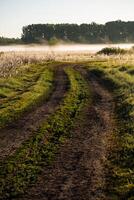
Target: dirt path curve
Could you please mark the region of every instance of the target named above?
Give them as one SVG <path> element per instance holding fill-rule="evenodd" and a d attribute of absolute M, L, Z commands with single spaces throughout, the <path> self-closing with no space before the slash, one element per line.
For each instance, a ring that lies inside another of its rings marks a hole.
<path fill-rule="evenodd" d="M 32 187 L 28 189 L 23 197 L 16 199 L 23 200 L 95 200 L 106 199 L 103 191 L 105 183 L 105 170 L 103 164 L 107 156 L 107 143 L 109 136 L 113 129 L 113 99 L 110 93 L 99 84 L 95 77 L 88 76 L 89 81 L 93 95 L 93 102 L 88 105 L 82 112 L 82 118 L 78 119 L 77 124 L 73 132 L 73 136 L 63 145 L 61 147 L 52 166 L 45 167 L 42 174 L 39 177 L 37 182 Z M 86 71 L 82 70 L 81 71 L 86 78 L 87 76 Z"/>
<path fill-rule="evenodd" d="M 55 111 L 60 102 L 63 98 L 67 89 L 68 85 L 68 80 L 66 75 L 62 67 L 59 67 L 56 71 L 54 84 L 55 86 L 54 91 L 46 103 L 46 101 L 42 103 L 43 104 L 35 108 L 32 112 L 28 113 L 19 120 L 12 124 L 13 125 L 2 130 L 0 130 L 0 159 L 2 159 L 7 156 L 10 155 L 15 152 L 16 149 L 26 140 L 32 135 L 34 131 L 36 131 L 39 126 L 49 115 Z"/>

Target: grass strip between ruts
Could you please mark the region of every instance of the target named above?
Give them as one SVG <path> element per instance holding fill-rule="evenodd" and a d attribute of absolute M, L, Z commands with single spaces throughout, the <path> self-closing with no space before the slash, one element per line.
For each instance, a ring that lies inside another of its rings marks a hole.
<path fill-rule="evenodd" d="M 70 67 L 67 67 L 65 70 L 69 78 L 70 82 L 70 88 L 64 100 L 55 113 L 51 115 L 47 121 L 42 125 L 32 138 L 23 144 L 21 148 L 19 148 L 15 154 L 6 161 L 1 163 L 1 167 L 0 171 L 1 177 L 1 191 L 0 193 L 1 199 L 7 199 L 18 195 L 24 192 L 28 185 L 36 181 L 37 176 L 41 171 L 42 165 L 46 164 L 50 164 L 54 157 L 54 155 L 60 143 L 64 142 L 65 138 L 70 136 L 70 131 L 74 123 L 76 116 L 89 98 L 89 88 L 87 83 L 81 75 Z"/>

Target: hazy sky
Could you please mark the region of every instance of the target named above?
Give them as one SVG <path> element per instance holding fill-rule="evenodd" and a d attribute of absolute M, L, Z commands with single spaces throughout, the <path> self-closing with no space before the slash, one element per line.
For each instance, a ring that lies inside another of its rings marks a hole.
<path fill-rule="evenodd" d="M 22 28 L 23 26 L 34 23 L 79 23 L 77 24 L 84 23 L 92 23 L 90 22 L 104 23 L 108 21 L 121 19 L 127 21 L 134 21 L 134 0 L 0 0 L 0 36 L 15 37 L 21 37 Z"/>

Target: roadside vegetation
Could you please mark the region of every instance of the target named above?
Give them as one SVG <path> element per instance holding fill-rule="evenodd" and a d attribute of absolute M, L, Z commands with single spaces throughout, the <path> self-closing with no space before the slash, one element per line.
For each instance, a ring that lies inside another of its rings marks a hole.
<path fill-rule="evenodd" d="M 40 103 L 43 99 L 47 99 L 49 95 L 52 90 L 53 85 L 53 81 L 54 71 L 50 65 L 48 69 L 47 64 L 40 64 L 36 65 L 34 64 L 32 65 L 25 66 L 21 67 L 18 71 L 18 74 L 14 76 L 6 78 L 0 78 L 0 128 L 1 128 L 10 123 L 15 121 L 17 119 L 25 112 L 33 108 L 35 105 Z"/>
<path fill-rule="evenodd" d="M 114 143 L 112 152 L 110 152 L 108 161 L 107 166 L 109 170 L 107 175 L 108 179 L 107 183 L 108 193 L 111 199 L 115 200 L 116 199 L 125 199 L 132 200 L 134 196 L 134 161 L 133 157 L 134 153 L 134 72 L 134 65 L 128 64 L 124 65 L 120 65 L 118 61 L 112 62 L 101 62 L 97 61 L 99 62 L 90 63 L 88 68 L 93 74 L 99 78 L 106 88 L 113 92 L 115 100 L 115 108 L 116 122 L 118 129 L 117 128 L 113 134 Z"/>

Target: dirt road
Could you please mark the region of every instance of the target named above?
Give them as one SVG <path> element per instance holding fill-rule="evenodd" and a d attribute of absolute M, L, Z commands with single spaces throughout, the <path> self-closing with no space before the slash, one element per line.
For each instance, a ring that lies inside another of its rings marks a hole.
<path fill-rule="evenodd" d="M 108 151 L 108 144 L 109 138 L 113 130 L 114 124 L 113 114 L 114 110 L 114 104 L 112 96 L 99 82 L 95 77 L 83 70 L 80 70 L 83 75 L 88 79 L 89 85 L 91 89 L 93 97 L 93 101 L 88 103 L 88 105 L 83 110 L 76 123 L 76 125 L 72 133 L 72 137 L 67 140 L 65 144 L 61 146 L 56 156 L 55 160 L 51 166 L 44 167 L 42 174 L 39 176 L 38 181 L 27 190 L 24 195 L 16 199 L 23 200 L 96 200 L 107 199 L 104 192 L 105 186 L 105 171 L 104 164 L 107 157 Z"/>

